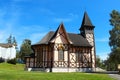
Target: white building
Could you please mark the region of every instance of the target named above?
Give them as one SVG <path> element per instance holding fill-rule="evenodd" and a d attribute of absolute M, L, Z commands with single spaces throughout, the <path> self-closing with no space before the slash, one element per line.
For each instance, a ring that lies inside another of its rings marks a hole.
<path fill-rule="evenodd" d="M 0 44 L 0 58 L 2 58 L 6 60 L 7 59 L 12 59 L 16 57 L 16 51 L 15 46 L 16 48 L 15 44 L 1 43 Z"/>

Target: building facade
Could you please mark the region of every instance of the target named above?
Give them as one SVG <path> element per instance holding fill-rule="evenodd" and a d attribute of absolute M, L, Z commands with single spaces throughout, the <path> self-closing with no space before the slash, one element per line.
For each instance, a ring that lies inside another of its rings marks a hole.
<path fill-rule="evenodd" d="M 14 44 L 4 43 L 0 43 L 0 58 L 7 60 L 7 59 L 11 59 L 16 58 L 16 45 Z"/>
<path fill-rule="evenodd" d="M 29 71 L 33 70 L 37 70 L 49 72 L 79 72 L 94 71 L 95 69 L 95 57 L 96 59 L 95 48 L 94 31 L 94 27 L 91 22 L 86 12 L 85 11 L 82 23 L 80 28 L 80 32 L 79 34 L 71 33 L 67 33 L 66 31 L 63 23 L 60 24 L 58 28 L 54 33 L 54 31 L 50 31 L 47 35 L 43 37 L 43 39 L 36 44 L 32 45 L 32 49 L 34 50 L 34 54 L 29 55 L 31 56 L 26 56 L 26 64 L 25 68 Z"/>

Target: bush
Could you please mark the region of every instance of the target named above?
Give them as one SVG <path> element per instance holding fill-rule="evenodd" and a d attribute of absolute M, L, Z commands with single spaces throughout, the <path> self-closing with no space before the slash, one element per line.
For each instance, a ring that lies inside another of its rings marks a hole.
<path fill-rule="evenodd" d="M 6 62 L 5 61 L 1 56 L 0 61 L 0 63 Z"/>
<path fill-rule="evenodd" d="M 7 59 L 7 63 L 14 64 L 16 65 L 17 61 L 16 62 L 16 58 L 8 60 Z"/>

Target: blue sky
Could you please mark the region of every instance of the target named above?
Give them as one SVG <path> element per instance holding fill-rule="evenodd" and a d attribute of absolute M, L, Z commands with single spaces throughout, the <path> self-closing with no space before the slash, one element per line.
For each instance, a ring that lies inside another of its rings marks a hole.
<path fill-rule="evenodd" d="M 37 42 L 48 32 L 52 30 L 55 31 L 61 22 L 63 22 L 65 26 L 67 32 L 74 33 L 79 33 L 79 31 L 78 29 L 80 28 L 84 12 L 86 10 L 95 28 L 94 33 L 95 31 L 96 49 L 96 54 L 100 56 L 103 59 L 105 59 L 108 54 L 109 52 L 110 54 L 110 48 L 108 44 L 109 40 L 109 31 L 112 27 L 110 25 L 109 21 L 110 17 L 109 15 L 113 9 L 120 11 L 120 1 L 118 0 L 0 0 L 0 43 L 5 43 L 10 34 L 12 34 L 12 36 L 15 36 L 19 47 L 24 39 L 26 39 L 26 38 L 31 40 L 33 44 Z"/>

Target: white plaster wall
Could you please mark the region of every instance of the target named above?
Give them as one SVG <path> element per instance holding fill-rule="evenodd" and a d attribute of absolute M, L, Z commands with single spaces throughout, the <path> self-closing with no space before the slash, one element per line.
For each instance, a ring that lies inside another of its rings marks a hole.
<path fill-rule="evenodd" d="M 92 72 L 94 70 L 91 68 L 52 68 L 52 72 Z"/>
<path fill-rule="evenodd" d="M 64 51 L 64 61 L 68 61 L 68 51 Z"/>
<path fill-rule="evenodd" d="M 9 48 L 0 47 L 0 57 L 1 57 L 5 59 L 12 59 L 16 57 L 16 50 L 14 45 L 13 47 Z"/>
<path fill-rule="evenodd" d="M 95 58 L 94 47 L 92 49 L 92 67 L 95 68 Z"/>
<path fill-rule="evenodd" d="M 59 43 L 60 45 L 62 42 L 63 44 L 69 43 L 67 41 L 65 37 L 62 37 L 65 36 L 64 34 L 61 35 L 59 33 L 57 34 L 56 38 L 53 39 L 52 42 L 54 42 L 54 43 Z M 62 35 L 64 35 L 62 36 Z"/>
<path fill-rule="evenodd" d="M 58 51 L 54 51 L 54 61 L 58 61 Z"/>
<path fill-rule="evenodd" d="M 94 40 L 94 34 L 86 34 L 86 38 L 91 45 L 93 46 L 92 51 L 92 67 L 95 68 L 95 54 L 94 50 L 95 52 Z"/>
<path fill-rule="evenodd" d="M 50 72 L 50 68 L 25 68 L 25 70 L 30 71 L 37 71 L 46 72 Z"/>
<path fill-rule="evenodd" d="M 52 68 L 52 72 L 93 72 L 93 68 Z M 50 68 L 44 68 L 46 69 L 42 68 L 26 68 L 27 71 L 37 71 L 50 72 Z"/>
<path fill-rule="evenodd" d="M 74 53 L 70 53 L 70 62 L 75 62 L 76 60 L 76 54 Z"/>

